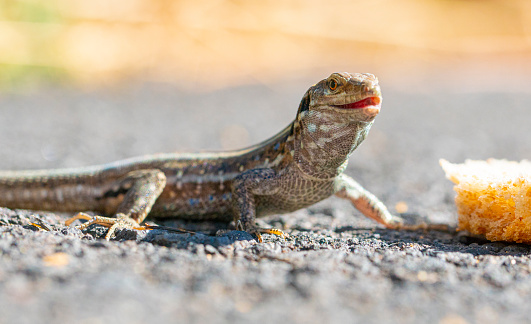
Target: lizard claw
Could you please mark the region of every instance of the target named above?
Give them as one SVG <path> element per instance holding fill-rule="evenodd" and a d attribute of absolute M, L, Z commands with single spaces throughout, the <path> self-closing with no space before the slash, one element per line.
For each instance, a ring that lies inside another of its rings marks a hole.
<path fill-rule="evenodd" d="M 83 230 L 89 227 L 90 225 L 95 224 L 101 225 L 109 228 L 105 237 L 108 242 L 117 229 L 124 229 L 145 230 L 149 228 L 145 226 L 140 226 L 137 222 L 123 214 L 117 214 L 115 218 L 99 216 L 91 216 L 84 213 L 79 213 L 74 216 L 66 221 L 65 224 L 68 226 L 76 220 L 81 218 L 88 221 L 84 223 L 75 227 L 80 230 Z"/>

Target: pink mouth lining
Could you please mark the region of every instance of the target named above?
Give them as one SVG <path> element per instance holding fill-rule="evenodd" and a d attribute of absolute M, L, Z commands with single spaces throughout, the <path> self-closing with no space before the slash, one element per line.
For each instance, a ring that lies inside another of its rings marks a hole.
<path fill-rule="evenodd" d="M 352 103 L 341 105 L 333 105 L 334 107 L 342 109 L 358 109 L 365 108 L 371 106 L 375 106 L 379 105 L 381 101 L 380 97 L 370 97 L 359 101 Z"/>

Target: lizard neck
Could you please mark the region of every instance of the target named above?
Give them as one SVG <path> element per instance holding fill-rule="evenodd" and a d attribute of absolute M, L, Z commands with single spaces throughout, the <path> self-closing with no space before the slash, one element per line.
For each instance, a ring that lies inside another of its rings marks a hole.
<path fill-rule="evenodd" d="M 312 110 L 301 114 L 294 123 L 293 128 L 293 157 L 295 162 L 302 172 L 311 177 L 322 179 L 331 179 L 336 177 L 344 171 L 348 164 L 348 160 L 353 151 L 360 145 L 367 135 L 373 122 L 354 120 L 350 119 L 347 114 L 339 114 L 333 111 L 319 110 Z"/>

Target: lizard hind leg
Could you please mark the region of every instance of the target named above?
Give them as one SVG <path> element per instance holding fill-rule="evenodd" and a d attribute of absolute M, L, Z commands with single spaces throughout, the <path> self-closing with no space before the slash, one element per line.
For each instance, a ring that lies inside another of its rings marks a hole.
<path fill-rule="evenodd" d="M 109 240 L 117 229 L 130 229 L 143 230 L 149 228 L 139 225 L 146 217 L 157 199 L 164 189 L 166 182 L 166 178 L 162 170 L 148 170 L 139 170 L 131 172 L 119 181 L 116 188 L 105 192 L 102 199 L 110 202 L 115 195 L 126 193 L 116 209 L 115 210 L 115 218 L 99 216 L 90 216 L 83 213 L 79 213 L 65 222 L 67 226 L 77 219 L 84 219 L 89 221 L 76 227 L 82 230 L 93 224 L 103 225 L 109 229 L 104 239 Z"/>

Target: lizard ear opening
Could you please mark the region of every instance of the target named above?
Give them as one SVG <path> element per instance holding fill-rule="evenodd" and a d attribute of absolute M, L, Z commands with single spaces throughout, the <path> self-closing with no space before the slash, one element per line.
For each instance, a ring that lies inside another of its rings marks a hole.
<path fill-rule="evenodd" d="M 300 103 L 299 108 L 297 114 L 298 116 L 305 111 L 307 111 L 309 110 L 310 100 L 310 90 L 308 90 L 304 95 Z"/>
<path fill-rule="evenodd" d="M 295 131 L 295 124 L 299 125 L 298 124 L 301 120 L 302 115 L 304 112 L 309 110 L 310 101 L 310 93 L 312 89 L 310 88 L 304 95 L 300 103 L 297 113 L 295 121 L 291 125 L 290 136 L 293 136 Z"/>

